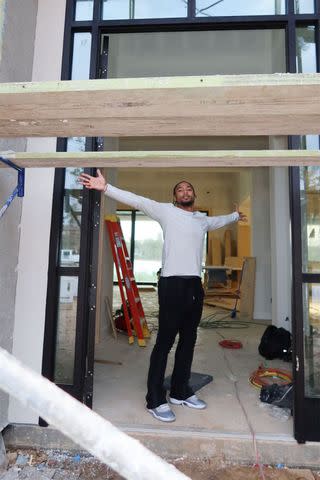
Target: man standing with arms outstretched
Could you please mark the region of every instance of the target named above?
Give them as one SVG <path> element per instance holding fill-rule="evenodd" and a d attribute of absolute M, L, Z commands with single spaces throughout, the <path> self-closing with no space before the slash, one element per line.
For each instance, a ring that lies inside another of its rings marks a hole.
<path fill-rule="evenodd" d="M 156 418 L 165 422 L 175 421 L 175 415 L 169 404 L 186 406 L 196 409 L 205 409 L 207 404 L 196 396 L 189 385 L 189 381 L 198 328 L 202 313 L 204 295 L 201 280 L 201 274 L 203 247 L 206 232 L 220 228 L 230 223 L 240 220 L 246 221 L 246 216 L 237 210 L 229 215 L 210 217 L 193 209 L 196 196 L 193 186 L 188 181 L 180 181 L 173 189 L 174 203 L 161 203 L 117 188 L 107 183 L 98 168 L 96 178 L 84 173 L 80 175 L 79 180 L 86 188 L 104 192 L 107 196 L 143 212 L 162 226 L 164 240 L 161 273 L 158 286 L 159 300 L 159 327 L 156 342 L 151 355 L 147 386 L 147 409 Z M 168 355 L 174 343 L 178 333 L 179 339 L 175 354 L 174 368 L 171 379 L 171 387 L 168 404 L 163 385 Z"/>

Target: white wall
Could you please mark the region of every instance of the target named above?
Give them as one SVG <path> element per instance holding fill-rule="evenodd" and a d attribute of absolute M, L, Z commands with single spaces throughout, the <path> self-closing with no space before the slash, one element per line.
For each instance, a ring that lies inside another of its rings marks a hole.
<path fill-rule="evenodd" d="M 271 281 L 271 253 L 270 230 L 270 204 L 269 181 L 269 169 L 264 167 L 255 167 L 252 171 L 252 252 L 256 259 L 256 289 L 254 307 L 254 318 L 264 320 L 272 318 L 272 308 L 271 304 L 272 300 Z"/>
<path fill-rule="evenodd" d="M 26 177 L 26 195 L 23 205 L 21 223 L 21 234 L 18 265 L 18 276 L 15 315 L 15 324 L 13 346 L 13 353 L 25 363 L 36 371 L 41 373 L 43 341 L 47 288 L 48 259 L 54 173 L 54 169 L 28 169 Z M 36 30 L 35 51 L 32 81 L 58 80 L 61 78 L 61 67 L 66 0 L 40 0 L 39 5 Z M 14 422 L 37 423 L 39 418 L 36 414 L 21 407 L 19 402 L 11 399 L 9 410 L 9 421 Z M 56 151 L 56 139 L 28 139 L 28 151 Z"/>
<path fill-rule="evenodd" d="M 0 0 L 0 82 L 18 82 L 31 80 L 34 48 L 34 42 L 38 0 L 30 0 L 22 2 L 18 0 Z M 19 247 L 21 211 L 23 202 L 22 198 L 16 198 L 0 221 L 0 326 L 0 345 L 9 351 L 12 351 L 14 321 L 15 301 L 17 278 L 18 251 Z M 2 206 L 17 184 L 17 172 L 10 168 L 0 168 L 0 206 Z M 26 139 L 0 139 L 0 151 L 24 151 L 26 147 Z M 9 401 L 7 396 L 0 391 L 0 432 L 8 422 L 7 414 Z"/>
<path fill-rule="evenodd" d="M 271 214 L 270 218 L 271 244 L 272 278 L 272 323 L 278 327 L 282 327 L 291 331 L 292 323 L 291 286 L 292 286 L 292 272 L 291 270 L 292 260 L 291 228 L 290 221 L 289 196 L 289 177 L 287 168 L 274 167 L 270 169 L 270 206 Z"/>
<path fill-rule="evenodd" d="M 270 169 L 270 222 L 271 244 L 272 288 L 272 318 L 273 324 L 291 331 L 292 325 L 292 253 L 291 230 L 289 195 L 289 176 L 287 168 L 274 167 Z M 269 139 L 270 149 L 286 149 L 288 145 L 287 137 L 281 136 L 274 136 Z"/>

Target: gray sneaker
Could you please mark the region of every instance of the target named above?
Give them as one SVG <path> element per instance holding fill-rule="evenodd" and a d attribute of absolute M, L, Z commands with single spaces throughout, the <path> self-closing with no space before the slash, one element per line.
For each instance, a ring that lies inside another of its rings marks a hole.
<path fill-rule="evenodd" d="M 193 395 L 184 400 L 180 400 L 170 397 L 169 398 L 170 403 L 176 405 L 180 405 L 187 406 L 194 409 L 204 409 L 208 406 L 207 405 L 205 401 L 199 399 L 196 395 Z"/>
<path fill-rule="evenodd" d="M 147 409 L 155 418 L 161 421 L 166 422 L 172 422 L 176 420 L 175 414 L 173 412 L 167 402 L 155 408 L 151 409 Z"/>

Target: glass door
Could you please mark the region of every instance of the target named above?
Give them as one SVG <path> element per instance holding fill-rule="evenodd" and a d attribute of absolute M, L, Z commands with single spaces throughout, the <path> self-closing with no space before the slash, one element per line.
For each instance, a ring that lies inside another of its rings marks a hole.
<path fill-rule="evenodd" d="M 293 168 L 292 177 L 293 201 L 292 210 L 293 251 L 294 255 L 293 262 L 294 294 L 293 299 L 295 310 L 294 334 L 295 342 L 295 407 L 294 418 L 296 439 L 301 443 L 309 440 L 320 441 L 320 435 L 320 300 L 320 166 L 315 166 Z"/>
<path fill-rule="evenodd" d="M 57 170 L 56 177 L 61 177 L 60 181 L 56 183 L 53 210 L 63 210 L 60 217 L 53 215 L 51 234 L 47 301 L 42 374 L 79 400 L 90 406 L 92 402 L 93 356 L 93 349 L 95 310 L 95 286 L 96 266 L 91 252 L 97 247 L 97 240 L 99 205 L 99 199 L 95 193 L 85 190 L 77 181 L 78 176 L 83 169 L 70 168 Z M 88 173 L 93 173 L 91 169 L 84 169 Z"/>
<path fill-rule="evenodd" d="M 141 212 L 137 212 L 135 220 L 134 262 L 134 273 L 137 283 L 157 283 L 157 274 L 161 267 L 163 236 L 161 227 L 157 222 L 149 218 Z"/>

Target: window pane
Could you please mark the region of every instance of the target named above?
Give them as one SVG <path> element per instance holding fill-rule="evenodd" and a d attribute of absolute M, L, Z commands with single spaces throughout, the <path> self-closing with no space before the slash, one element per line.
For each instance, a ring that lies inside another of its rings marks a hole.
<path fill-rule="evenodd" d="M 157 0 L 135 0 L 134 5 L 135 5 L 134 18 L 167 18 L 186 17 L 188 8 L 187 1 L 175 0 L 161 0 L 161 3 Z"/>
<path fill-rule="evenodd" d="M 314 0 L 295 0 L 295 12 L 298 13 L 314 13 Z"/>
<path fill-rule="evenodd" d="M 103 12 L 102 16 L 103 20 L 126 19 L 133 18 L 133 14 L 130 8 L 130 0 L 103 0 L 103 8 L 102 12 Z"/>
<path fill-rule="evenodd" d="M 92 20 L 93 16 L 93 0 L 78 0 L 76 1 L 75 20 L 77 21 L 88 20 Z"/>
<path fill-rule="evenodd" d="M 300 27 L 296 29 L 296 53 L 297 73 L 315 73 L 317 70 L 316 52 L 315 37 L 315 26 L 309 26 L 307 27 Z"/>
<path fill-rule="evenodd" d="M 167 18 L 186 17 L 188 8 L 187 1 L 181 0 L 163 0 L 160 2 L 157 0 L 103 0 L 103 20 L 124 19 L 160 18 Z"/>
<path fill-rule="evenodd" d="M 162 253 L 163 237 L 161 228 L 159 224 L 142 213 L 137 212 L 136 216 L 135 231 L 135 243 L 134 266 L 134 274 L 137 282 L 157 282 L 157 273 L 161 266 Z"/>
<path fill-rule="evenodd" d="M 76 188 L 69 188 L 65 189 L 63 215 L 60 256 L 60 266 L 79 267 L 80 244 L 81 222 L 83 191 L 82 187 L 78 183 Z M 68 183 L 75 183 L 78 176 L 82 170 L 74 168 L 76 169 L 68 169 Z"/>
<path fill-rule="evenodd" d="M 301 149 L 314 150 L 318 150 L 319 148 L 319 136 L 315 135 L 309 135 L 305 136 L 301 136 L 300 139 L 300 147 Z"/>
<path fill-rule="evenodd" d="M 130 211 L 117 211 L 117 216 L 119 217 L 122 231 L 128 252 L 128 253 L 130 257 L 131 245 L 132 222 L 132 212 Z M 116 283 L 118 280 L 117 275 L 116 268 L 114 265 L 114 269 L 113 278 Z"/>
<path fill-rule="evenodd" d="M 285 14 L 285 0 L 230 0 L 225 2 L 223 1 L 196 0 L 196 15 L 204 17 L 205 16 L 209 17 L 216 16 L 234 16 L 257 15 L 262 15 Z"/>
<path fill-rule="evenodd" d="M 320 166 L 300 167 L 301 208 L 301 224 L 302 246 L 302 260 L 303 272 L 308 273 L 320 273 Z"/>
<path fill-rule="evenodd" d="M 320 331 L 320 284 L 306 284 L 303 286 L 304 332 L 304 349 L 305 385 L 305 394 L 309 397 L 320 397 Z"/>
<path fill-rule="evenodd" d="M 64 266 L 79 267 L 81 215 L 82 213 L 83 186 L 78 181 L 79 174 L 83 172 L 83 168 L 66 168 L 65 173 L 65 182 L 64 201 L 60 250 L 59 261 L 60 266 Z M 85 137 L 73 137 L 68 139 L 67 144 L 67 151 L 85 151 Z"/>
<path fill-rule="evenodd" d="M 88 32 L 78 32 L 74 34 L 73 58 L 72 63 L 72 71 L 71 78 L 74 80 L 85 80 L 89 78 L 90 64 L 91 42 L 91 34 Z"/>
<path fill-rule="evenodd" d="M 286 72 L 285 45 L 285 33 L 283 29 L 265 29 L 261 30 L 205 31 L 169 32 L 156 32 L 109 34 L 108 78 L 123 78 L 192 75 L 239 74 L 260 74 Z"/>
<path fill-rule="evenodd" d="M 86 138 L 84 137 L 71 137 L 67 139 L 67 150 L 68 152 L 72 152 L 85 151 L 85 146 Z"/>
<path fill-rule="evenodd" d="M 62 384 L 73 384 L 74 360 L 75 348 L 76 326 L 77 301 L 78 289 L 78 277 L 62 276 L 60 279 L 60 287 L 58 309 L 57 336 L 56 341 L 55 367 L 54 370 L 54 382 Z"/>

